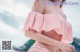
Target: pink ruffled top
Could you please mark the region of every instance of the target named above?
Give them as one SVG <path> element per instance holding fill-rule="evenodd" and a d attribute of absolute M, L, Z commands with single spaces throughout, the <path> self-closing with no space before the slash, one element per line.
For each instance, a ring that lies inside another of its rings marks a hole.
<path fill-rule="evenodd" d="M 63 43 L 72 43 L 73 40 L 72 35 L 72 28 L 70 23 L 59 14 L 55 14 L 51 13 L 47 14 L 42 14 L 38 12 L 32 11 L 31 11 L 28 16 L 24 26 L 24 29 L 22 30 L 28 30 L 29 28 L 32 29 L 36 30 L 37 32 L 42 33 L 42 30 L 48 31 L 47 32 L 52 30 L 53 29 L 54 30 L 59 34 L 63 35 L 61 41 Z"/>

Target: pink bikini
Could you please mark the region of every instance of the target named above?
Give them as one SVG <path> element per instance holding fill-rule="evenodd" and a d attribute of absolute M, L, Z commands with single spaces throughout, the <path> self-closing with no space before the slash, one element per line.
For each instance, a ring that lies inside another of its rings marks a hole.
<path fill-rule="evenodd" d="M 54 13 L 50 14 L 51 13 L 47 14 L 42 14 L 38 12 L 33 11 L 32 10 L 29 14 L 24 27 L 24 30 L 28 30 L 29 28 L 32 29 L 36 30 L 37 32 L 42 33 L 42 30 L 48 31 L 47 32 L 52 30 L 53 29 L 59 34 L 63 35 L 62 36 L 61 42 L 64 43 L 68 44 L 73 42 L 73 40 L 72 36 L 73 38 L 72 33 L 72 28 L 70 23 L 59 14 L 52 14 Z M 49 50 L 40 43 L 38 42 L 36 42 L 31 48 L 28 52 L 51 52 Z"/>

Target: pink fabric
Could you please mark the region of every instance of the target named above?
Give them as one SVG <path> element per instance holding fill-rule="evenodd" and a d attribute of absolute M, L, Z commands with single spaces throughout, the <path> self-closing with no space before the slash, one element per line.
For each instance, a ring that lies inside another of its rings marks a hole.
<path fill-rule="evenodd" d="M 27 52 L 51 52 L 51 51 L 44 46 L 41 42 L 38 42 L 36 41 Z M 55 50 L 53 52 L 63 52 L 63 51 L 56 47 L 52 49 Z M 70 46 L 73 51 L 74 52 L 76 52 L 74 47 L 71 45 Z M 65 48 L 66 48 L 66 47 L 65 46 Z"/>
<path fill-rule="evenodd" d="M 27 51 L 30 52 L 50 52 L 44 45 L 39 42 L 35 42 L 33 45 L 34 46 L 30 46 L 32 47 Z"/>
<path fill-rule="evenodd" d="M 61 42 L 66 43 L 72 43 L 73 39 L 72 41 L 73 37 L 72 39 L 72 28 L 70 23 L 65 19 L 63 19 L 63 17 L 59 14 L 43 14 L 33 11 L 31 11 L 28 16 L 28 17 L 24 26 L 24 30 L 27 30 L 30 29 L 28 28 L 33 29 L 40 33 L 43 31 L 41 30 L 49 31 L 53 29 L 59 34 L 63 35 L 62 38 Z"/>

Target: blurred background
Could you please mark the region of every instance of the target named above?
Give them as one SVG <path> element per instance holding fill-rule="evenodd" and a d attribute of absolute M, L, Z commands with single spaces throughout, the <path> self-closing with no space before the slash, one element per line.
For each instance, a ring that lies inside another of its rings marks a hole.
<path fill-rule="evenodd" d="M 36 42 L 35 41 L 27 37 L 25 37 L 23 29 L 25 21 L 29 12 L 31 11 L 32 5 L 34 0 L 0 0 L 0 52 L 4 52 L 5 51 L 1 51 L 1 40 L 9 40 L 13 41 L 13 47 L 12 45 L 13 50 L 11 51 L 7 51 L 10 52 L 27 52 L 27 51 L 32 44 L 32 43 Z M 69 0 L 67 1 L 74 2 L 72 5 L 66 5 L 62 7 L 63 11 L 67 17 L 68 20 L 71 24 L 73 29 L 73 33 L 74 41 L 72 44 L 76 49 L 77 52 L 80 52 L 80 0 Z"/>

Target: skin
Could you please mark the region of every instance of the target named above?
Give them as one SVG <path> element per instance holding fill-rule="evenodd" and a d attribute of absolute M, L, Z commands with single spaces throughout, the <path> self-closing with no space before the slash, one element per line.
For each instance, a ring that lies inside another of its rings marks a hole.
<path fill-rule="evenodd" d="M 27 30 L 25 32 L 25 36 L 29 37 L 35 40 L 37 40 L 43 44 L 44 46 L 50 50 L 50 52 L 53 52 L 59 51 L 60 48 L 63 52 L 74 52 L 72 47 L 68 44 L 64 44 L 60 42 L 62 37 L 59 33 L 58 35 L 54 30 L 48 31 L 50 32 L 42 31 L 42 34 L 39 33 L 32 29 Z M 32 8 L 32 11 L 34 11 L 38 12 L 42 14 L 53 13 L 60 13 L 60 11 L 58 11 L 62 8 L 58 7 L 61 5 L 52 6 L 48 5 L 43 5 L 42 1 L 43 2 L 50 2 L 50 0 L 35 0 Z M 54 0 L 57 2 L 61 2 L 61 0 Z M 57 50 L 55 51 L 54 51 L 55 48 Z M 54 49 L 53 49 L 53 48 L 54 48 Z"/>

